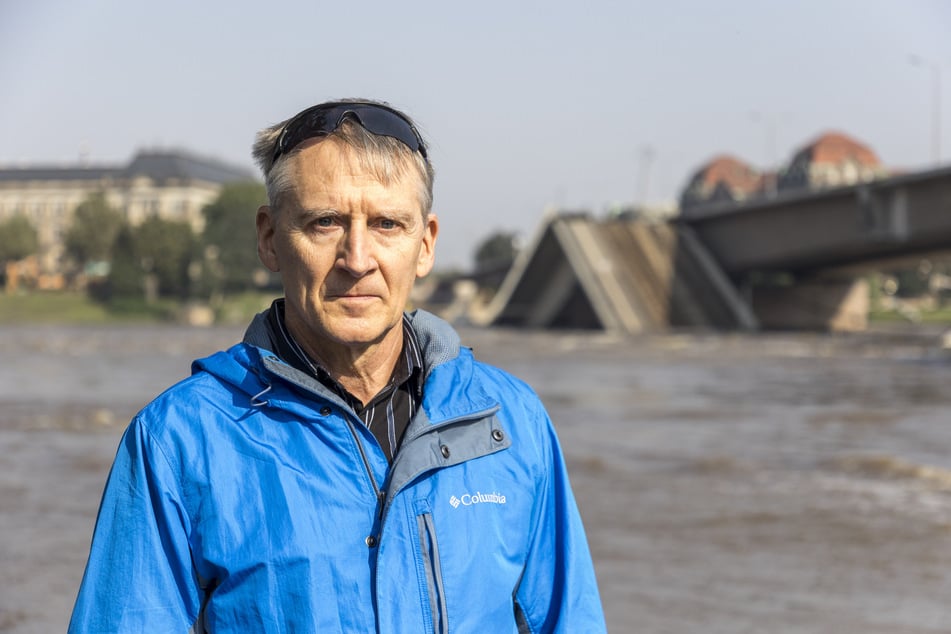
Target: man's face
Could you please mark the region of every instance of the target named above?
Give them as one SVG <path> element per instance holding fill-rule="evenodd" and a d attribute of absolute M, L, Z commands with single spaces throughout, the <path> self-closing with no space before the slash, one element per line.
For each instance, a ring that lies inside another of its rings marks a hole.
<path fill-rule="evenodd" d="M 401 336 L 401 318 L 416 277 L 428 274 L 434 263 L 434 247 L 438 226 L 435 216 L 423 217 L 419 196 L 421 183 L 415 171 L 409 170 L 404 177 L 385 186 L 360 165 L 352 150 L 336 141 L 326 139 L 309 145 L 289 159 L 289 169 L 295 186 L 283 197 L 280 209 L 260 208 L 257 218 L 259 257 L 270 270 L 281 274 L 286 300 L 285 319 L 290 330 L 307 349 L 325 350 L 328 345 L 358 348 Z"/>

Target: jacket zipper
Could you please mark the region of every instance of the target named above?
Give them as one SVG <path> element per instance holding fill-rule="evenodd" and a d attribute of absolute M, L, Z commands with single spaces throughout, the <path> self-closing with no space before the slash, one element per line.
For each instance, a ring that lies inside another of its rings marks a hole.
<path fill-rule="evenodd" d="M 377 523 L 382 530 L 381 522 L 383 513 L 385 493 L 383 492 L 378 484 L 362 442 L 356 429 L 353 422 L 346 416 L 346 424 L 351 434 L 358 449 L 365 471 L 373 489 L 376 500 L 377 510 L 376 508 Z"/>
<path fill-rule="evenodd" d="M 431 513 L 417 514 L 417 526 L 419 535 L 421 554 L 424 566 L 434 634 L 442 634 L 448 631 L 448 612 L 445 599 L 438 544 Z"/>

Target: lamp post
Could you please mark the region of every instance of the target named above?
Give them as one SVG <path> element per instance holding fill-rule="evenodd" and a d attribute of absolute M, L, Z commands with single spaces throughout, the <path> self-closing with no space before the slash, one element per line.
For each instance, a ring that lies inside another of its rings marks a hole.
<path fill-rule="evenodd" d="M 930 70 L 932 79 L 932 137 L 931 141 L 932 147 L 932 157 L 933 161 L 936 165 L 940 163 L 941 158 L 941 69 L 938 62 L 927 60 L 917 55 L 909 55 L 909 62 L 916 67 L 922 67 Z"/>

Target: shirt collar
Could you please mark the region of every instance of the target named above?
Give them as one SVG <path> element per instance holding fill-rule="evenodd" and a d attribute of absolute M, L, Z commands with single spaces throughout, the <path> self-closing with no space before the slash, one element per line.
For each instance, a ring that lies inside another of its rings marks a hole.
<path fill-rule="evenodd" d="M 311 376 L 341 394 L 348 394 L 318 361 L 311 359 L 286 327 L 285 320 L 285 298 L 275 299 L 268 311 L 266 322 L 270 338 L 275 347 L 274 352 L 284 361 L 293 367 Z M 405 312 L 402 317 L 403 343 L 400 359 L 395 366 L 389 384 L 402 384 L 422 370 L 422 354 L 419 341 Z"/>

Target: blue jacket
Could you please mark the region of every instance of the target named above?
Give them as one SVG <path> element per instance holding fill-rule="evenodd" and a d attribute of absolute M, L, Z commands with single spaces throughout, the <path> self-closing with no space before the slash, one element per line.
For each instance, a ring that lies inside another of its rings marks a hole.
<path fill-rule="evenodd" d="M 86 569 L 69 632 L 355 632 L 410 633 L 435 632 L 603 632 L 605 627 L 590 555 L 555 433 L 540 401 L 528 386 L 500 370 L 477 362 L 446 323 L 420 310 L 410 317 L 425 357 L 424 399 L 391 466 L 373 436 L 344 402 L 311 378 L 284 363 L 264 347 L 260 319 L 250 326 L 245 342 L 194 363 L 192 376 L 167 390 L 137 415 L 123 436 L 102 501 Z"/>

